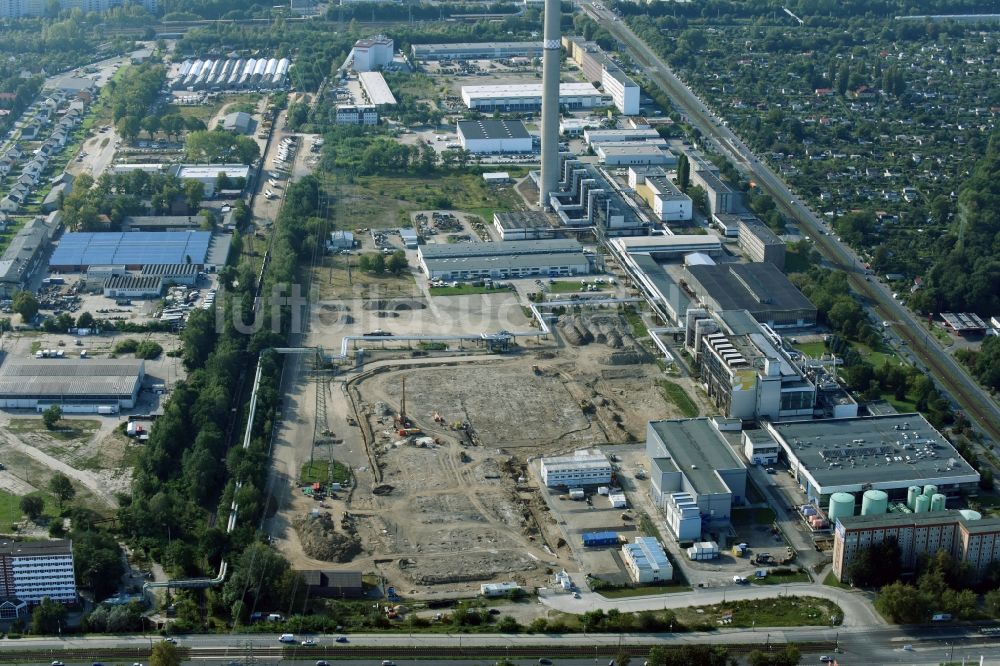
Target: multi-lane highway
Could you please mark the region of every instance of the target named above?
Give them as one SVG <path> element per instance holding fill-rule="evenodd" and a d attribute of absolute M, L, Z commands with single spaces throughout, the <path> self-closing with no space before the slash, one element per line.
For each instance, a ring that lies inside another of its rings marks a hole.
<path fill-rule="evenodd" d="M 822 655 L 836 654 L 843 664 L 938 664 L 951 656 L 973 663 L 983 656 L 986 664 L 1000 661 L 1000 642 L 974 627 L 935 626 L 915 628 L 895 627 L 858 627 L 851 631 L 828 628 L 771 629 L 761 628 L 685 634 L 580 634 L 565 635 L 457 634 L 351 634 L 345 643 L 336 642 L 336 635 L 312 636 L 318 646 L 282 645 L 275 634 L 249 634 L 178 636 L 177 643 L 190 663 L 243 661 L 250 655 L 259 663 L 311 662 L 337 659 L 336 663 L 377 664 L 389 658 L 401 665 L 417 659 L 425 665 L 431 657 L 463 664 L 488 664 L 502 658 L 516 659 L 520 663 L 537 663 L 538 659 L 549 658 L 558 664 L 606 663 L 621 651 L 643 657 L 652 645 L 673 646 L 689 644 L 716 644 L 728 646 L 734 654 L 745 654 L 753 649 L 793 642 L 803 646 L 804 663 L 814 662 Z M 26 664 L 60 660 L 68 664 L 135 661 L 145 663 L 156 636 L 117 637 L 79 637 L 0 640 L 0 662 Z"/>
<path fill-rule="evenodd" d="M 888 289 L 864 269 L 864 263 L 852 250 L 829 235 L 822 220 L 796 197 L 787 186 L 765 163 L 758 159 L 726 125 L 709 110 L 702 100 L 673 73 L 669 66 L 623 23 L 603 6 L 590 0 L 580 0 L 581 8 L 627 46 L 629 53 L 651 81 L 669 94 L 679 109 L 688 116 L 690 123 L 711 140 L 740 168 L 752 174 L 759 185 L 774 198 L 775 202 L 785 214 L 799 223 L 803 231 L 814 241 L 816 249 L 836 267 L 847 272 L 852 288 L 863 297 L 883 320 L 895 323 L 897 334 L 911 349 L 916 360 L 928 369 L 944 389 L 963 409 L 977 427 L 995 441 L 1000 442 L 1000 407 L 940 345 L 932 335 L 928 335 L 912 313 L 894 298 Z"/>

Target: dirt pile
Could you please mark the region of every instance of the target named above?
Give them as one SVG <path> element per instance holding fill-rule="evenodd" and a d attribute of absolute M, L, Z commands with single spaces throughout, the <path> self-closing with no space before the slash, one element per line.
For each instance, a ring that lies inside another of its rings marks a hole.
<path fill-rule="evenodd" d="M 355 536 L 339 533 L 335 529 L 333 520 L 329 514 L 321 513 L 317 515 L 308 515 L 297 518 L 293 523 L 298 533 L 304 554 L 311 558 L 326 561 L 343 563 L 350 561 L 361 552 L 361 544 L 359 539 Z"/>

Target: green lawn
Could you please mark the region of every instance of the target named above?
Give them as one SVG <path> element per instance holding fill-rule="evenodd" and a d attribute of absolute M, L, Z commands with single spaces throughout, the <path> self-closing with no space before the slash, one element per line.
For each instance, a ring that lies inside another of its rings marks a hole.
<path fill-rule="evenodd" d="M 850 585 L 838 581 L 832 569 L 823 580 L 823 584 L 828 586 L 835 587 L 843 589 L 852 589 Z"/>
<path fill-rule="evenodd" d="M 806 572 L 773 573 L 769 572 L 765 578 L 761 579 L 754 577 L 750 577 L 750 583 L 758 585 L 779 585 L 791 583 L 808 582 L 812 580 Z"/>
<path fill-rule="evenodd" d="M 58 422 L 53 430 L 47 430 L 41 418 L 13 418 L 7 428 L 10 432 L 30 432 L 44 434 L 58 440 L 67 441 L 89 438 L 100 428 L 100 422 L 92 420 L 70 420 L 64 419 Z"/>
<path fill-rule="evenodd" d="M 23 516 L 19 506 L 21 497 L 2 490 L 0 490 L 0 531 L 7 532 L 12 524 L 21 520 Z M 46 492 L 38 491 L 29 494 L 40 496 L 44 501 L 44 515 L 49 516 L 55 516 L 58 512 L 57 504 L 54 497 Z"/>
<path fill-rule="evenodd" d="M 841 609 L 835 604 L 827 600 L 813 597 L 799 597 L 790 596 L 772 599 L 746 600 L 693 608 L 676 609 L 677 617 L 687 626 L 707 624 L 717 627 L 724 616 L 731 614 L 731 621 L 724 626 L 731 627 L 758 627 L 824 626 L 839 625 L 844 617 Z"/>
<path fill-rule="evenodd" d="M 479 286 L 474 286 L 471 284 L 460 284 L 456 287 L 449 286 L 441 287 L 431 287 L 430 292 L 432 296 L 447 296 L 470 295 L 503 292 L 509 292 L 510 290 L 506 288 L 502 288 Z"/>
<path fill-rule="evenodd" d="M 808 356 L 815 358 L 820 356 L 827 351 L 825 344 L 821 341 L 814 342 L 800 343 L 793 345 L 793 347 Z"/>
<path fill-rule="evenodd" d="M 550 283 L 548 283 L 546 287 L 549 292 L 558 294 L 563 293 L 575 293 L 580 292 L 583 281 L 577 280 L 563 280 Z"/>
<path fill-rule="evenodd" d="M 652 585 L 603 590 L 597 592 L 600 596 L 611 599 L 623 598 L 639 596 L 648 596 L 691 591 L 692 589 L 690 586 L 678 584 L 666 584 L 664 585 Z"/>
<path fill-rule="evenodd" d="M 633 335 L 638 339 L 646 338 L 649 334 L 648 329 L 642 317 L 640 312 L 630 308 L 626 308 L 623 312 L 624 317 L 633 330 Z"/>
<path fill-rule="evenodd" d="M 328 479 L 328 461 L 322 460 L 314 460 L 311 464 L 309 463 L 303 466 L 300 476 L 300 480 L 302 484 L 325 483 L 329 480 L 336 483 L 347 484 L 351 477 L 350 469 L 345 465 L 335 460 L 332 463 L 332 479 Z"/>
<path fill-rule="evenodd" d="M 661 393 L 666 401 L 676 406 L 685 418 L 692 418 L 699 416 L 699 410 L 696 404 L 687 393 L 683 387 L 667 380 L 660 380 L 658 383 Z"/>

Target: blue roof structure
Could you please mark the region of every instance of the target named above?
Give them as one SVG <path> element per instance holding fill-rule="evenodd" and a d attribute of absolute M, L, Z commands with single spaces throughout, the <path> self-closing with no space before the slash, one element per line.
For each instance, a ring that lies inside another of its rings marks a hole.
<path fill-rule="evenodd" d="M 191 263 L 198 265 L 204 264 L 213 234 L 207 231 L 180 231 L 176 232 L 86 232 L 68 233 L 63 236 L 49 261 L 49 268 L 72 267 L 82 267 L 113 264 L 122 265 L 179 264 Z"/>
<path fill-rule="evenodd" d="M 619 537 L 617 533 L 612 531 L 603 531 L 601 532 L 591 532 L 582 534 L 582 539 L 584 547 L 606 545 L 615 545 L 619 543 Z"/>

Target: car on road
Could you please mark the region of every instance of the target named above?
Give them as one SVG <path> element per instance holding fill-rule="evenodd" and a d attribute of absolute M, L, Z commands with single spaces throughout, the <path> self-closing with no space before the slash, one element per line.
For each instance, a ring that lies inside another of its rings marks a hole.
<path fill-rule="evenodd" d="M 833 658 L 827 655 L 822 655 L 820 658 L 820 662 L 823 663 L 829 663 L 833 662 Z"/>
<path fill-rule="evenodd" d="M 544 666 L 548 666 L 552 664 L 553 663 L 551 659 L 545 658 L 540 658 L 537 663 L 540 665 Z"/>
<path fill-rule="evenodd" d="M 65 666 L 64 662 L 56 660 L 55 660 L 51 662 L 51 666 Z"/>
<path fill-rule="evenodd" d="M 335 639 L 337 643 L 347 643 L 349 642 L 347 637 L 345 636 L 339 636 Z"/>
<path fill-rule="evenodd" d="M 770 475 L 772 475 L 776 474 L 776 470 L 772 467 L 765 468 L 765 472 Z"/>
<path fill-rule="evenodd" d="M 329 662 L 325 660 L 319 660 L 315 662 L 315 666 L 330 666 Z"/>
<path fill-rule="evenodd" d="M 308 639 L 301 641 L 301 646 L 306 647 L 313 647 L 317 645 L 316 641 L 312 639 Z"/>
<path fill-rule="evenodd" d="M 580 593 L 579 592 L 575 592 L 574 591 L 573 596 L 576 599 L 580 599 L 581 597 Z"/>

